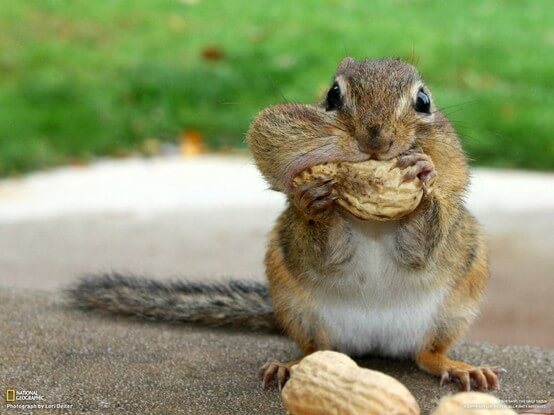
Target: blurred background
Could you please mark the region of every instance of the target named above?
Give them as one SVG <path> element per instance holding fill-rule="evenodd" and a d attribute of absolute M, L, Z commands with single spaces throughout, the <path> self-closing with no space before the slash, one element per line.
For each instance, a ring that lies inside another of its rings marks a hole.
<path fill-rule="evenodd" d="M 221 1 L 199 0 L 120 0 L 89 2 L 82 0 L 2 0 L 0 6 L 0 174 L 5 176 L 66 163 L 84 163 L 98 156 L 120 156 L 164 152 L 164 143 L 179 143 L 187 134 L 200 135 L 213 151 L 244 147 L 244 133 L 253 115 L 264 106 L 283 101 L 315 102 L 323 95 L 338 62 L 343 56 L 368 57 L 397 56 L 416 64 L 434 92 L 437 101 L 455 123 L 475 164 L 545 170 L 554 168 L 554 142 L 552 138 L 552 109 L 554 105 L 554 10 L 550 0 L 486 0 L 481 2 L 408 0 L 366 2 L 351 0 L 257 2 L 245 0 Z"/>
<path fill-rule="evenodd" d="M 325 93 L 338 62 L 345 56 L 366 57 L 398 56 L 416 65 L 432 89 L 434 97 L 459 132 L 472 163 L 474 180 L 467 201 L 489 232 L 493 278 L 482 317 L 470 333 L 470 338 L 505 344 L 530 344 L 554 348 L 553 294 L 554 204 L 554 10 L 551 0 L 484 0 L 479 2 L 410 0 L 382 1 L 326 0 L 263 2 L 243 0 L 115 0 L 94 2 L 81 0 L 4 0 L 0 1 L 0 185 L 0 290 L 57 292 L 79 274 L 116 269 L 161 278 L 192 274 L 204 279 L 231 276 L 262 279 L 265 236 L 284 203 L 283 196 L 269 193 L 248 157 L 244 138 L 249 122 L 260 109 L 282 101 L 315 102 Z"/>

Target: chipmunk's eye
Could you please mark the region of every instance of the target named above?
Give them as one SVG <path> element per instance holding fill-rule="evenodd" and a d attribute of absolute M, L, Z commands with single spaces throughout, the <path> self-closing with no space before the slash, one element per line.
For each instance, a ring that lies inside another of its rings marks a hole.
<path fill-rule="evenodd" d="M 326 111 L 331 111 L 336 110 L 340 108 L 342 104 L 341 91 L 339 86 L 337 82 L 335 82 L 330 89 L 327 94 L 326 103 Z"/>
<path fill-rule="evenodd" d="M 416 99 L 414 105 L 414 107 L 417 112 L 430 114 L 430 99 L 428 95 L 421 89 L 420 89 L 417 94 Z"/>

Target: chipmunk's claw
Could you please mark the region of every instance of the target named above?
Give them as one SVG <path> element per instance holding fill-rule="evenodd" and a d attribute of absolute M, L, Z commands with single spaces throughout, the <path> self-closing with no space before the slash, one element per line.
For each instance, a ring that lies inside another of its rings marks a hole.
<path fill-rule="evenodd" d="M 290 375 L 289 365 L 276 361 L 268 361 L 260 368 L 259 372 L 259 376 L 262 381 L 262 389 L 267 390 L 272 383 L 276 378 L 278 386 L 280 392 L 284 386 L 289 379 Z"/>
<path fill-rule="evenodd" d="M 440 383 L 440 387 L 441 387 L 447 384 L 451 381 L 449 373 L 446 371 L 442 373 Z"/>
<path fill-rule="evenodd" d="M 453 368 L 444 371 L 441 376 L 440 385 L 441 387 L 452 381 L 456 381 L 460 384 L 460 389 L 464 391 L 469 391 L 472 389 L 477 389 L 481 391 L 486 391 L 499 388 L 498 378 L 496 368 L 480 367 L 472 367 L 463 369 Z"/>
<path fill-rule="evenodd" d="M 288 380 L 290 376 L 289 370 L 288 368 L 284 366 L 280 366 L 277 372 L 277 378 L 279 390 L 280 391 L 282 390 Z"/>
<path fill-rule="evenodd" d="M 499 373 L 505 374 L 503 373 L 508 373 L 508 370 L 504 368 L 500 367 L 492 367 L 494 368 L 489 368 L 496 374 L 501 374 Z"/>
<path fill-rule="evenodd" d="M 259 372 L 259 376 L 262 382 L 262 387 L 265 391 L 269 386 L 271 384 L 278 369 L 278 366 L 273 363 L 272 361 L 268 361 L 261 367 Z"/>

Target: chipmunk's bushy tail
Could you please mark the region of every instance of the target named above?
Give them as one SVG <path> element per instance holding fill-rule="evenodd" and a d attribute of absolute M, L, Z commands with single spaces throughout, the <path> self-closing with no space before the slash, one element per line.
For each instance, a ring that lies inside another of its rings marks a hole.
<path fill-rule="evenodd" d="M 126 315 L 155 320 L 196 323 L 209 326 L 223 326 L 264 331 L 276 331 L 277 327 L 273 310 L 266 285 L 258 282 L 238 281 L 216 282 L 212 283 L 181 281 L 165 282 L 136 277 L 125 276 L 118 274 L 86 276 L 67 290 L 71 303 L 79 308 L 89 310 L 100 310 L 115 314 Z"/>

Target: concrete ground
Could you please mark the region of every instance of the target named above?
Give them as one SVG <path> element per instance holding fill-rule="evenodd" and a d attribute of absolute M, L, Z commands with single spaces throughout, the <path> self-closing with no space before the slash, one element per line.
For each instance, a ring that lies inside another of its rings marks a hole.
<path fill-rule="evenodd" d="M 228 330 L 212 330 L 181 325 L 155 324 L 121 318 L 109 318 L 66 309 L 54 294 L 3 288 L 0 292 L 1 332 L 0 378 L 3 386 L 34 390 L 45 398 L 44 404 L 73 405 L 61 413 L 82 414 L 283 414 L 279 393 L 275 387 L 264 394 L 255 373 L 269 356 L 284 360 L 298 357 L 298 352 L 291 342 L 279 336 L 236 332 Z M 504 400 L 523 405 L 530 400 L 542 401 L 554 399 L 554 351 L 526 346 L 494 346 L 482 343 L 460 345 L 454 355 L 467 360 L 501 366 L 509 371 L 502 377 L 502 389 L 493 393 Z M 440 396 L 457 391 L 454 384 L 439 388 L 437 379 L 423 373 L 411 362 L 398 362 L 379 359 L 365 359 L 359 365 L 389 373 L 407 386 L 414 395 L 425 413 L 435 405 Z M 7 414 L 30 413 L 22 410 L 4 408 Z M 32 413 L 56 413 L 61 411 L 36 410 Z"/>
<path fill-rule="evenodd" d="M 87 315 L 64 308 L 60 295 L 61 288 L 83 273 L 115 269 L 160 278 L 183 276 L 202 279 L 215 279 L 227 276 L 263 279 L 262 263 L 266 234 L 284 202 L 282 197 L 267 190 L 249 159 L 212 157 L 195 159 L 180 158 L 102 162 L 86 168 L 65 168 L 0 183 L 0 376 L 0 387 L 38 390 L 49 402 L 75 405 L 65 413 L 281 413 L 277 391 L 262 394 L 252 373 L 267 357 L 288 358 L 298 353 L 289 341 L 275 336 L 148 323 Z M 553 273 L 554 265 L 554 175 L 476 170 L 467 202 L 489 232 L 492 278 L 482 315 L 467 338 L 511 347 L 472 343 L 463 346 L 456 352 L 471 361 L 502 365 L 509 370 L 499 395 L 505 399 L 552 399 L 554 331 Z M 409 363 L 372 360 L 363 364 L 393 373 L 410 388 L 425 408 L 449 388 L 439 389 L 436 380 L 420 373 Z M 26 411 L 1 407 L 9 413 L 22 413 Z"/>

